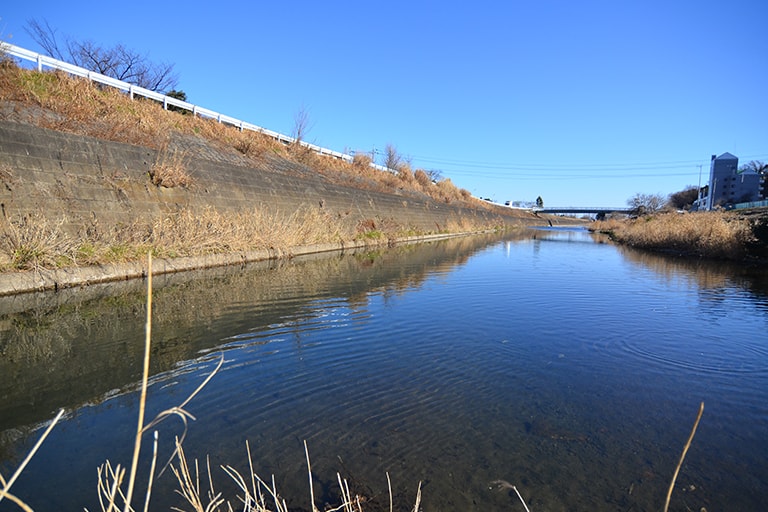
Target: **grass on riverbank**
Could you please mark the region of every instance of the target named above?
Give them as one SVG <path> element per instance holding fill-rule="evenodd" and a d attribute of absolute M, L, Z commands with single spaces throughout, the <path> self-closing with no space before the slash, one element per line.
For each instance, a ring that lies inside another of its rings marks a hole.
<path fill-rule="evenodd" d="M 82 226 L 78 234 L 70 234 L 65 227 L 69 222 L 65 217 L 53 222 L 43 216 L 3 221 L 0 236 L 0 270 L 29 270 L 133 261 L 141 259 L 149 250 L 158 257 L 196 256 L 219 253 L 268 249 L 287 255 L 291 247 L 307 244 L 336 242 L 354 237 L 340 221 L 315 209 L 300 208 L 290 214 L 283 214 L 260 209 L 240 213 L 223 215 L 212 209 L 197 211 L 183 209 L 152 221 L 138 220 L 111 230 L 102 230 L 97 224 Z"/>
<path fill-rule="evenodd" d="M 137 261 L 149 252 L 160 258 L 170 258 L 262 250 L 270 250 L 279 255 L 290 255 L 291 248 L 306 245 L 355 241 L 363 241 L 372 245 L 387 244 L 392 240 L 424 234 L 412 228 L 392 221 L 367 219 L 352 225 L 345 219 L 327 213 L 321 209 L 304 206 L 290 212 L 280 212 L 259 208 L 244 212 L 222 214 L 211 208 L 202 210 L 181 209 L 154 220 L 138 219 L 111 229 L 103 229 L 95 222 L 80 227 L 76 233 L 72 232 L 72 219 L 62 218 L 53 221 L 42 215 L 0 220 L 0 271 L 31 270 L 71 267 Z M 457 217 L 446 224 L 446 232 L 467 232 L 493 229 L 481 219 Z"/>
<path fill-rule="evenodd" d="M 669 213 L 644 216 L 632 219 L 597 221 L 590 229 L 607 233 L 617 242 L 638 248 L 711 258 L 739 260 L 745 258 L 757 241 L 751 222 L 731 212 L 698 212 L 685 214 Z"/>
<path fill-rule="evenodd" d="M 0 60 L 0 117 L 60 131 L 152 148 L 159 154 L 149 170 L 148 183 L 159 187 L 195 190 L 197 184 L 187 171 L 187 164 L 195 151 L 177 148 L 178 136 L 194 136 L 209 141 L 213 150 L 261 170 L 280 159 L 301 164 L 334 183 L 387 193 L 427 195 L 437 201 L 486 208 L 488 204 L 471 197 L 470 192 L 458 188 L 447 178 L 434 184 L 423 170 L 412 171 L 405 163 L 395 172 L 383 172 L 370 166 L 370 161 L 360 155 L 351 163 L 318 154 L 295 144 L 287 146 L 266 135 L 238 129 L 212 120 L 165 110 L 157 102 L 140 98 L 132 99 L 126 94 L 62 72 L 39 72 L 19 67 L 11 60 Z M 302 207 L 293 212 L 275 212 L 259 208 L 243 213 L 189 210 L 184 209 L 153 218 L 146 215 L 115 226 L 95 218 L 55 217 L 43 209 L 33 214 L 18 215 L 6 204 L 0 223 L 0 271 L 26 270 L 136 261 L 150 250 L 158 257 L 166 258 L 269 249 L 281 254 L 290 254 L 291 247 L 321 243 L 333 243 L 358 239 L 372 244 L 425 233 L 384 219 L 341 218 L 317 209 Z M 437 228 L 442 232 L 466 232 L 498 228 L 498 222 L 458 215 Z M 20 179 L 20 173 L 9 165 L 0 166 L 0 177 L 9 182 Z"/>

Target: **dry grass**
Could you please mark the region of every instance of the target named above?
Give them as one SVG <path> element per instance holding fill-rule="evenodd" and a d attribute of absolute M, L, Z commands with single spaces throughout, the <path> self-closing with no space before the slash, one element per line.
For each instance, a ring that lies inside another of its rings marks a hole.
<path fill-rule="evenodd" d="M 429 176 L 425 171 L 421 169 L 417 169 L 414 174 L 414 178 L 419 185 L 424 189 L 433 185 L 433 184 Z"/>
<path fill-rule="evenodd" d="M 22 217 L 16 221 L 0 220 L 2 227 L 0 234 L 0 268 L 35 270 L 42 268 L 56 267 L 67 263 L 76 251 L 77 243 L 72 237 L 66 235 L 62 227 L 64 219 L 53 222 L 42 215 L 32 215 Z"/>
<path fill-rule="evenodd" d="M 189 188 L 193 185 L 194 181 L 187 171 L 187 159 L 185 151 L 170 150 L 166 147 L 160 151 L 156 160 L 150 169 L 149 174 L 151 180 L 154 185 L 169 188 L 179 187 L 184 188 Z"/>
<path fill-rule="evenodd" d="M 364 168 L 369 168 L 373 161 L 371 157 L 364 153 L 356 153 L 353 157 L 353 165 Z"/>
<path fill-rule="evenodd" d="M 684 214 L 669 213 L 624 220 L 612 220 L 596 222 L 593 230 L 609 233 L 616 241 L 633 247 L 715 258 L 738 259 L 745 257 L 749 244 L 753 242 L 754 236 L 749 222 L 729 212 L 697 212 Z"/>
<path fill-rule="evenodd" d="M 12 219 L 0 219 L 0 270 L 34 270 L 138 261 L 150 250 L 156 257 L 169 258 L 268 250 L 279 256 L 289 256 L 293 247 L 317 244 L 333 244 L 356 240 L 377 245 L 422 233 L 389 219 L 362 219 L 354 226 L 346 218 L 331 214 L 321 208 L 300 206 L 292 212 L 283 212 L 263 207 L 254 208 L 250 211 L 221 213 L 212 208 L 200 209 L 182 208 L 154 219 L 138 218 L 108 230 L 100 228 L 96 222 L 64 217 L 52 220 L 40 215 Z M 481 217 L 455 215 L 436 230 L 442 232 L 473 232 L 493 229 L 488 220 Z"/>
<path fill-rule="evenodd" d="M 232 252 L 269 249 L 287 255 L 292 247 L 310 244 L 335 243 L 353 239 L 359 235 L 351 231 L 341 219 L 314 208 L 300 207 L 293 212 L 285 213 L 259 208 L 246 212 L 222 214 L 213 209 L 198 210 L 182 209 L 153 220 L 138 219 L 107 232 L 92 226 L 84 226 L 79 233 L 70 233 L 64 227 L 76 224 L 73 219 L 61 218 L 54 222 L 42 217 L 3 220 L 0 235 L 0 270 L 34 270 L 60 267 L 136 261 L 149 251 L 160 257 L 196 256 Z"/>
<path fill-rule="evenodd" d="M 408 167 L 400 170 L 397 175 L 370 167 L 371 158 L 364 154 L 356 154 L 351 163 L 327 156 L 320 155 L 302 146 L 294 144 L 287 146 L 264 134 L 246 131 L 208 119 L 165 110 L 155 101 L 141 98 L 131 99 L 128 95 L 61 72 L 36 72 L 7 63 L 0 67 L 0 101 L 14 102 L 20 105 L 41 107 L 47 114 L 36 115 L 26 120 L 47 128 L 163 150 L 174 133 L 200 136 L 225 148 L 233 149 L 257 163 L 266 154 L 273 154 L 302 164 L 332 181 L 387 193 L 396 190 L 428 195 L 441 202 L 470 204 L 476 207 L 485 207 L 483 202 L 474 200 L 467 190 L 459 190 L 448 179 L 432 184 L 423 171 L 415 173 Z M 162 175 L 183 167 L 183 155 L 165 155 L 168 161 L 158 162 L 153 182 L 162 186 L 185 186 L 185 176 L 174 177 Z"/>

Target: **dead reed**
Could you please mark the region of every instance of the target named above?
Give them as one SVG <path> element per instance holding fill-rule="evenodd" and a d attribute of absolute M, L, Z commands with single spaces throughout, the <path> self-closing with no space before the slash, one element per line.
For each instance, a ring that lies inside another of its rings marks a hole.
<path fill-rule="evenodd" d="M 184 188 L 189 188 L 193 185 L 194 181 L 187 171 L 187 157 L 185 151 L 170 150 L 165 146 L 161 150 L 156 160 L 148 172 L 151 180 L 154 185 L 169 188 L 179 187 Z"/>
<path fill-rule="evenodd" d="M 36 270 L 42 268 L 56 267 L 66 263 L 71 260 L 77 244 L 75 240 L 66 234 L 62 227 L 66 219 L 51 220 L 40 214 L 23 216 L 15 221 L 0 220 L 1 225 L 0 238 L 0 268 Z"/>
<path fill-rule="evenodd" d="M 639 248 L 693 255 L 703 257 L 730 259 L 738 259 L 744 257 L 748 246 L 754 239 L 750 223 L 731 212 L 697 212 L 683 214 L 669 213 L 639 217 L 634 219 L 601 221 L 594 224 L 593 230 L 609 233 L 617 242 Z"/>
<path fill-rule="evenodd" d="M 34 270 L 60 267 L 136 261 L 149 251 L 160 257 L 196 256 L 240 251 L 269 250 L 288 255 L 293 247 L 311 244 L 336 243 L 360 236 L 341 219 L 316 208 L 300 207 L 294 211 L 286 213 L 265 208 L 255 208 L 251 211 L 222 214 L 212 208 L 197 210 L 184 208 L 153 219 L 137 219 L 109 230 L 104 230 L 63 217 L 54 221 L 38 215 L 12 219 L 0 219 L 0 270 Z M 81 226 L 77 232 L 67 229 L 74 225 Z M 399 235 L 392 231 L 391 237 Z"/>
<path fill-rule="evenodd" d="M 695 421 L 688 439 L 684 447 L 680 458 L 673 475 L 668 491 L 663 511 L 667 512 L 669 507 L 670 500 L 674 489 L 674 485 L 685 457 L 694 437 L 696 431 L 704 411 L 704 402 L 701 402 L 696 420 Z"/>

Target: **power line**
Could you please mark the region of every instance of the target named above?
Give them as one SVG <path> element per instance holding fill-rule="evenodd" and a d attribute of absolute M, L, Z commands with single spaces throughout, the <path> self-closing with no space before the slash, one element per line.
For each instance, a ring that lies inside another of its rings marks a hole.
<path fill-rule="evenodd" d="M 567 180 L 574 180 L 597 179 L 601 180 L 610 179 L 664 178 L 669 177 L 687 177 L 694 179 L 697 175 L 697 171 L 693 171 L 685 173 L 647 173 L 639 174 L 635 173 L 627 174 L 554 174 L 545 172 L 534 174 L 529 173 L 523 174 L 518 173 L 498 174 L 478 173 L 469 171 L 439 170 L 452 176 L 484 178 L 491 178 L 497 180 L 506 180 L 515 181 L 524 180 L 539 181 L 556 180 L 560 181 Z"/>
<path fill-rule="evenodd" d="M 560 163 L 532 163 L 494 162 L 475 160 L 468 160 L 412 155 L 411 158 L 420 162 L 448 166 L 470 167 L 476 169 L 507 171 L 535 171 L 551 173 L 582 171 L 595 172 L 660 170 L 667 169 L 671 170 L 703 166 L 703 159 L 650 162 L 626 163 L 598 163 L 588 164 L 578 163 L 574 164 Z M 768 155 L 746 155 L 741 160 L 765 159 Z M 657 176 L 669 176 L 674 174 L 665 173 Z M 458 171 L 451 169 L 452 174 Z"/>

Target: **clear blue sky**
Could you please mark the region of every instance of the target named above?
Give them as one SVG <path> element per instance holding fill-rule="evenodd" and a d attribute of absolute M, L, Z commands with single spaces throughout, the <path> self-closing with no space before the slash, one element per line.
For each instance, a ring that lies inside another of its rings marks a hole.
<path fill-rule="evenodd" d="M 336 151 L 370 151 L 392 144 L 418 168 L 439 169 L 459 187 L 498 201 L 544 199 L 545 205 L 621 206 L 635 193 L 671 193 L 699 183 L 699 165 L 705 181 L 711 155 L 732 152 L 744 163 L 753 159 L 768 161 L 768 0 L 524 1 L 305 1 L 127 2 L 56 1 L 6 2 L 0 9 L 0 37 L 30 50 L 40 50 L 25 30 L 28 19 L 47 20 L 61 38 L 90 39 L 107 47 L 119 43 L 148 54 L 151 61 L 173 63 L 190 102 L 274 130 L 290 134 L 297 111 L 307 109 L 313 126 L 306 139 Z"/>

